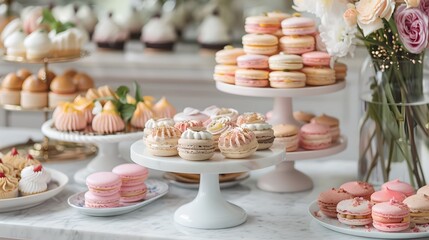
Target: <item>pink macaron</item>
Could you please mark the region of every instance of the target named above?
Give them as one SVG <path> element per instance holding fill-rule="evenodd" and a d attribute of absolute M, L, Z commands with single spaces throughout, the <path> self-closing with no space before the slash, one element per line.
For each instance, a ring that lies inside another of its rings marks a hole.
<path fill-rule="evenodd" d="M 314 52 L 309 52 L 302 54 L 302 57 L 304 65 L 309 66 L 315 66 L 313 67 L 322 66 L 330 66 L 331 57 L 327 52 L 317 51 L 312 51 Z"/>
<path fill-rule="evenodd" d="M 296 16 L 297 17 L 288 18 L 284 19 L 281 23 L 282 30 L 284 35 L 311 35 L 315 33 L 316 31 L 316 24 L 314 20 L 313 19 L 304 17 Z"/>
<path fill-rule="evenodd" d="M 355 198 L 344 200 L 338 203 L 337 208 L 337 212 L 338 212 L 337 216 L 339 221 L 345 224 L 349 225 L 360 226 L 370 224 L 372 221 L 371 213 L 372 205 L 369 201 L 362 198 Z"/>
<path fill-rule="evenodd" d="M 337 216 L 337 204 L 343 200 L 349 199 L 353 198 L 353 196 L 342 189 L 337 189 L 333 188 L 331 189 L 323 192 L 319 194 L 318 200 L 318 204 L 320 209 L 323 214 L 329 217 L 336 218 Z"/>
<path fill-rule="evenodd" d="M 371 195 L 375 192 L 375 191 L 372 185 L 366 182 L 356 181 L 350 181 L 352 182 L 348 182 L 341 185 L 340 188 L 342 188 L 346 191 L 351 194 L 355 197 L 362 197 L 365 199 L 370 200 Z"/>
<path fill-rule="evenodd" d="M 409 184 L 405 182 L 400 181 L 399 179 L 395 179 L 395 180 L 390 181 L 383 184 L 381 187 L 383 189 L 389 188 L 391 190 L 400 192 L 406 195 L 407 197 L 412 195 L 415 193 L 415 189 Z"/>
<path fill-rule="evenodd" d="M 250 55 L 243 55 L 238 57 L 237 60 L 237 64 L 239 68 L 254 69 L 267 69 L 269 66 L 268 61 L 269 57 L 264 55 L 248 54 Z"/>
<path fill-rule="evenodd" d="M 127 163 L 129 164 L 123 164 L 119 165 L 114 168 L 113 168 L 112 172 L 120 177 L 122 181 L 122 186 L 121 191 L 124 186 L 130 186 L 137 185 L 142 183 L 146 180 L 148 176 L 148 172 L 147 168 L 144 167 L 137 164 Z"/>
<path fill-rule="evenodd" d="M 122 184 L 121 178 L 117 175 L 111 172 L 97 172 L 90 175 L 86 178 L 86 183 L 90 192 L 91 192 L 95 195 L 100 196 L 107 196 L 112 195 L 119 192 L 120 188 Z"/>
<path fill-rule="evenodd" d="M 405 200 L 406 196 L 403 193 L 391 190 L 388 188 L 378 191 L 374 192 L 371 196 L 370 198 L 372 203 L 376 204 L 379 203 L 384 202 L 388 202 L 392 199 L 396 200 L 400 202 L 404 202 L 402 201 Z"/>
<path fill-rule="evenodd" d="M 84 196 L 85 200 L 85 207 L 90 208 L 108 208 L 119 207 L 120 203 L 120 195 L 118 192 L 111 195 L 105 196 L 101 196 L 97 195 L 90 191 L 87 191 Z"/>
<path fill-rule="evenodd" d="M 269 72 L 264 70 L 241 69 L 240 69 L 239 68 L 236 72 L 235 80 L 235 84 L 239 86 L 252 87 L 265 87 L 269 86 L 269 83 L 268 78 Z"/>
<path fill-rule="evenodd" d="M 302 126 L 300 130 L 300 146 L 305 149 L 311 150 L 315 150 L 322 149 L 330 147 L 332 142 L 332 138 L 330 134 L 330 128 L 325 125 L 320 124 L 316 123 L 310 123 Z"/>
<path fill-rule="evenodd" d="M 390 200 L 392 201 L 377 204 L 373 206 L 372 210 L 373 226 L 377 229 L 381 231 L 388 232 L 397 232 L 405 230 L 409 228 L 410 222 L 410 212 L 408 207 L 403 203 L 394 200 Z"/>
<path fill-rule="evenodd" d="M 136 185 L 128 186 L 122 186 L 120 192 L 121 197 L 120 201 L 123 202 L 127 203 L 130 202 L 134 202 L 139 201 L 145 198 L 147 192 L 147 188 L 146 184 L 142 182 L 142 183 Z"/>

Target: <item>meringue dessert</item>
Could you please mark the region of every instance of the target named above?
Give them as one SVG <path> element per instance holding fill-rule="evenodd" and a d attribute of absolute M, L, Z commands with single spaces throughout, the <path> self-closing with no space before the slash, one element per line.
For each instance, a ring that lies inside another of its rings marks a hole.
<path fill-rule="evenodd" d="M 2 82 L 1 86 L 0 97 L 0 103 L 2 104 L 19 105 L 20 103 L 21 91 L 23 83 L 23 80 L 20 78 L 14 73 L 8 73 L 10 74 L 6 75 Z"/>
<path fill-rule="evenodd" d="M 41 80 L 37 78 L 33 75 L 30 75 L 24 82 L 22 86 L 21 97 L 21 103 L 20 105 L 24 108 L 40 108 L 47 107 L 48 105 L 48 86 L 46 82 Z"/>
<path fill-rule="evenodd" d="M 169 103 L 165 97 L 163 97 L 153 106 L 152 110 L 154 111 L 156 117 L 159 118 L 173 118 L 176 113 L 176 109 Z"/>
<path fill-rule="evenodd" d="M 221 152 L 226 158 L 231 158 L 238 159 L 245 158 L 251 155 L 256 151 L 258 147 L 258 143 L 255 135 L 251 130 L 239 127 L 237 127 L 223 133 L 219 138 L 219 142 L 218 145 Z"/>
<path fill-rule="evenodd" d="M 81 26 L 92 36 L 93 33 L 96 25 L 98 21 L 97 17 L 92 8 L 88 5 L 84 4 L 85 5 L 81 5 L 76 13 L 76 17 L 78 20 Z"/>
<path fill-rule="evenodd" d="M 24 45 L 24 41 L 27 36 L 23 31 L 15 31 L 6 38 L 3 44 L 6 50 L 6 54 L 9 56 L 20 57 L 26 58 L 26 49 Z"/>
<path fill-rule="evenodd" d="M 143 102 L 138 102 L 137 105 L 130 122 L 131 126 L 135 127 L 136 128 L 144 128 L 147 121 L 155 116 L 154 115 L 154 114 L 150 108 Z"/>
<path fill-rule="evenodd" d="M 119 113 L 114 105 L 111 101 L 107 101 L 103 107 L 102 111 L 96 115 L 95 116 L 92 122 L 92 129 L 96 132 L 100 134 L 111 134 L 122 131 L 125 129 L 125 124 L 123 120 L 120 116 Z"/>
<path fill-rule="evenodd" d="M 55 128 L 60 131 L 77 131 L 85 129 L 87 125 L 87 121 L 86 121 L 84 113 L 76 108 L 72 103 L 66 102 L 59 105 L 55 111 L 54 122 L 54 124 Z"/>
<path fill-rule="evenodd" d="M 49 100 L 49 107 L 52 108 L 56 107 L 60 102 L 72 102 L 77 95 L 77 91 L 76 86 L 69 78 L 62 76 L 56 76 L 52 81 L 50 85 Z"/>
<path fill-rule="evenodd" d="M 25 168 L 21 171 L 21 178 L 19 182 L 19 191 L 21 195 L 26 196 L 41 193 L 47 191 L 48 186 L 46 185 L 50 182 L 51 178 L 49 171 L 48 173 L 40 164 L 33 166 L 29 166 Z"/>
<path fill-rule="evenodd" d="M 231 41 L 231 37 L 228 33 L 228 27 L 225 23 L 219 16 L 218 12 L 214 11 L 212 15 L 207 16 L 203 21 L 200 27 L 200 31 L 197 39 L 201 46 L 203 48 L 211 50 L 219 50 L 223 49 L 227 45 L 229 45 Z"/>
<path fill-rule="evenodd" d="M 26 49 L 26 58 L 30 60 L 39 60 L 50 56 L 51 54 L 52 44 L 50 39 L 48 36 L 47 32 L 44 30 L 38 30 L 33 32 L 25 38 L 24 43 L 24 45 Z"/>
<path fill-rule="evenodd" d="M 55 57 L 70 57 L 79 56 L 82 48 L 86 41 L 85 33 L 80 30 L 76 28 L 70 28 L 66 30 L 58 33 L 54 30 L 49 32 L 49 37 L 52 43 L 52 55 Z"/>
<path fill-rule="evenodd" d="M 98 47 L 100 48 L 116 50 L 123 50 L 125 45 L 125 41 L 128 40 L 129 32 L 118 25 L 113 19 L 111 13 L 106 17 L 99 21 L 95 28 L 93 36 L 93 40 L 96 42 Z"/>
<path fill-rule="evenodd" d="M 142 16 L 137 10 L 134 6 L 132 8 L 126 11 L 125 14 L 119 14 L 114 17 L 116 21 L 123 29 L 127 29 L 129 31 L 131 40 L 132 39 L 139 39 L 144 23 Z"/>
<path fill-rule="evenodd" d="M 142 34 L 140 39 L 144 44 L 146 48 L 161 50 L 172 51 L 174 47 L 177 37 L 174 27 L 158 15 L 156 15 L 142 28 Z"/>

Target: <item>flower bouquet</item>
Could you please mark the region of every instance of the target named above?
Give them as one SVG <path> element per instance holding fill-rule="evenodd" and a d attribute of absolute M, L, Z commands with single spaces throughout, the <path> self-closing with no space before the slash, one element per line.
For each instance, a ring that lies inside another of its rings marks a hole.
<path fill-rule="evenodd" d="M 429 152 L 429 99 L 424 82 L 424 57 L 425 51 L 428 46 L 429 32 L 429 0 L 408 0 L 403 1 L 387 0 L 363 0 L 357 1 L 335 0 L 314 1 L 310 0 L 294 0 L 294 8 L 299 11 L 309 12 L 319 17 L 321 21 L 319 39 L 329 53 L 336 59 L 353 53 L 357 40 L 361 40 L 367 49 L 371 60 L 367 70 L 372 70 L 368 78 L 362 79 L 364 88 L 361 96 L 364 101 L 364 115 L 361 122 L 360 131 L 360 144 L 359 177 L 364 180 L 375 184 L 385 182 L 392 178 L 393 166 L 398 163 L 402 163 L 404 167 L 401 176 L 407 176 L 409 182 L 415 186 L 421 187 L 426 184 L 424 173 L 429 170 L 428 156 Z"/>

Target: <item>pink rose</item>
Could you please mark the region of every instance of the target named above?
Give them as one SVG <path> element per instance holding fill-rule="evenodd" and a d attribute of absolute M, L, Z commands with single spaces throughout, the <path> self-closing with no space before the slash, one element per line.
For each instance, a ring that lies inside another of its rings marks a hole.
<path fill-rule="evenodd" d="M 429 0 L 420 0 L 419 9 L 424 12 L 428 17 L 429 15 Z"/>
<path fill-rule="evenodd" d="M 400 38 L 405 48 L 411 53 L 418 54 L 422 52 L 428 45 L 429 29 L 429 19 L 427 15 L 418 8 L 406 8 L 406 5 L 402 5 L 397 8 L 394 16 Z"/>

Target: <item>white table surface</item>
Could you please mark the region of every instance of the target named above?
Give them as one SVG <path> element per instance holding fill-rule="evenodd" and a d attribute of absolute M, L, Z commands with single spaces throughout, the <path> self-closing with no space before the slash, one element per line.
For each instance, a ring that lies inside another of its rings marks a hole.
<path fill-rule="evenodd" d="M 256 186 L 257 177 L 271 169 L 269 168 L 252 172 L 251 177 L 240 185 L 233 188 L 221 190 L 226 199 L 240 206 L 246 210 L 249 216 L 247 222 L 240 226 L 228 229 L 214 230 L 200 230 L 185 228 L 174 223 L 173 218 L 174 211 L 180 206 L 192 200 L 196 196 L 196 191 L 171 186 L 170 191 L 167 195 L 151 204 L 136 211 L 124 215 L 112 217 L 91 217 L 82 215 L 70 207 L 66 201 L 69 196 L 76 192 L 85 190 L 85 188 L 77 185 L 72 181 L 66 189 L 56 197 L 38 206 L 24 210 L 0 214 L 0 237 L 27 239 L 79 239 L 83 240 L 116 239 L 264 239 L 361 239 L 328 230 L 314 222 L 307 213 L 309 203 L 315 200 L 320 192 L 331 187 L 335 187 L 346 181 L 355 179 L 357 170 L 355 162 L 338 160 L 318 161 L 307 161 L 297 162 L 296 167 L 313 178 L 315 187 L 310 191 L 291 194 L 280 194 L 261 191 Z M 40 137 L 39 130 L 0 128 L 0 147 L 26 140 L 29 136 Z M 71 177 L 76 170 L 84 166 L 88 161 L 83 160 L 58 163 L 46 163 L 45 165 L 59 170 Z M 121 147 L 121 152 L 128 157 L 130 143 L 124 143 Z M 161 179 L 161 172 L 151 171 L 149 177 Z"/>

